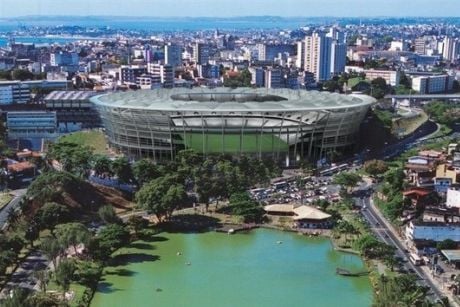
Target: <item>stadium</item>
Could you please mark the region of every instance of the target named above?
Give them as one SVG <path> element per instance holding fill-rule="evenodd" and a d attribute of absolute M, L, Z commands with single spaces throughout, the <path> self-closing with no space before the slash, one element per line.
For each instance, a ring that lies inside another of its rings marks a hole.
<path fill-rule="evenodd" d="M 237 155 L 252 154 L 261 157 L 269 156 L 279 160 L 293 161 L 306 158 L 316 160 L 336 150 L 349 150 L 353 148 L 360 125 L 374 99 L 364 95 L 345 95 L 333 93 L 284 89 L 220 88 L 211 89 L 207 88 L 176 88 L 119 92 L 95 96 L 91 98 L 100 115 L 111 146 L 134 158 L 149 157 L 155 160 L 171 159 L 181 149 L 191 149 L 205 154 L 222 153 Z"/>

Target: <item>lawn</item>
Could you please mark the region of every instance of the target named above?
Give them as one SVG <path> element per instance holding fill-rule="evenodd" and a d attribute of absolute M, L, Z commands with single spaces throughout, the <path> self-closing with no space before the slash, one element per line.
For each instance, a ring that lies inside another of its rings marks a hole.
<path fill-rule="evenodd" d="M 13 196 L 11 194 L 7 193 L 0 193 L 0 210 L 5 206 L 12 200 Z"/>
<path fill-rule="evenodd" d="M 108 145 L 104 135 L 102 131 L 96 130 L 92 130 L 88 131 L 84 131 L 76 132 L 63 136 L 59 140 L 59 142 L 68 142 L 83 145 L 89 146 L 94 149 L 94 153 L 101 154 L 106 154 L 107 152 Z"/>
<path fill-rule="evenodd" d="M 235 135 L 227 134 L 223 137 L 219 134 L 205 134 L 204 136 L 200 133 L 186 133 L 185 138 L 185 144 L 187 148 L 190 148 L 198 152 L 203 152 L 214 153 L 223 152 L 227 153 L 250 152 L 274 152 L 278 151 L 283 152 L 287 151 L 289 147 L 287 143 L 275 136 L 270 134 L 262 135 L 245 135 L 241 136 L 240 134 Z"/>

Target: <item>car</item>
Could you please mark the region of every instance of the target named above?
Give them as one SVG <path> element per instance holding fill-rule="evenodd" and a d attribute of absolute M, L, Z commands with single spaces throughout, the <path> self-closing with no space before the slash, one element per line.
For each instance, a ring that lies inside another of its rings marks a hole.
<path fill-rule="evenodd" d="M 415 270 L 411 268 L 409 268 L 408 271 L 409 273 L 414 274 L 415 272 Z"/>

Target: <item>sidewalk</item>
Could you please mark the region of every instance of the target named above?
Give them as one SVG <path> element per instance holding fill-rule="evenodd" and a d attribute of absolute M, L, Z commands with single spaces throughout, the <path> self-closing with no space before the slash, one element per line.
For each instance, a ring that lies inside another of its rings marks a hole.
<path fill-rule="evenodd" d="M 449 299 L 449 303 L 454 307 L 460 307 L 456 302 L 453 295 L 443 287 L 439 280 L 435 279 L 432 275 L 428 267 L 426 266 L 421 266 L 419 267 L 436 287 L 437 290 Z M 374 203 L 372 198 L 370 198 L 370 204 L 373 208 L 374 212 L 379 216 L 384 223 L 387 228 L 395 237 L 399 239 L 403 246 L 406 246 L 405 241 L 398 233 L 394 228 L 383 215 L 378 207 Z"/>

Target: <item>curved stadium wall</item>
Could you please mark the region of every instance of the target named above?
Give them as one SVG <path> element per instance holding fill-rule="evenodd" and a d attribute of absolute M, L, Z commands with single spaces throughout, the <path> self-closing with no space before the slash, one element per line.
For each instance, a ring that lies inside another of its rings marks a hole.
<path fill-rule="evenodd" d="M 239 154 L 254 154 L 260 156 L 270 156 L 277 159 L 320 158 L 331 151 L 351 148 L 355 142 L 359 127 L 374 99 L 364 95 L 342 95 L 334 93 L 281 89 L 217 88 L 213 89 L 201 88 L 188 89 L 176 88 L 110 93 L 90 98 L 99 111 L 110 145 L 132 157 L 149 157 L 155 160 L 171 159 L 180 150 L 190 148 L 205 154 L 218 153 Z"/>

